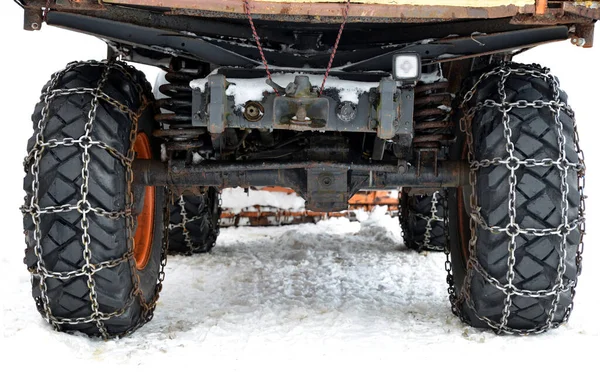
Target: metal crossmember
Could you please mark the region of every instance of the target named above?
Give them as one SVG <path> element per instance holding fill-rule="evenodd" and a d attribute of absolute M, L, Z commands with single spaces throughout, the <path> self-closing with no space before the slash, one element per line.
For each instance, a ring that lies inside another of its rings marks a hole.
<path fill-rule="evenodd" d="M 578 157 L 578 163 L 572 163 L 567 159 L 566 148 L 566 139 L 560 116 L 562 111 L 574 118 L 572 109 L 565 103 L 561 101 L 558 81 L 550 74 L 548 69 L 515 67 L 509 64 L 504 64 L 482 75 L 465 95 L 461 106 L 466 113 L 461 122 L 461 130 L 465 133 L 468 150 L 468 160 L 470 164 L 470 185 L 472 190 L 470 200 L 471 215 L 470 222 L 471 238 L 469 242 L 469 257 L 465 279 L 460 293 L 456 296 L 453 286 L 454 282 L 451 270 L 448 249 L 446 267 L 448 274 L 449 291 L 453 312 L 462 318 L 460 308 L 464 305 L 468 306 L 477 317 L 498 333 L 526 335 L 541 333 L 568 320 L 572 310 L 577 280 L 566 280 L 564 276 L 567 266 L 567 237 L 571 231 L 578 229 L 581 237 L 576 253 L 577 278 L 581 271 L 582 254 L 584 249 L 583 238 L 585 231 L 585 198 L 584 194 L 585 180 L 585 166 L 583 153 L 579 146 L 579 137 L 576 124 L 574 126 L 574 140 Z M 541 229 L 520 227 L 517 221 L 517 178 L 516 171 L 521 167 L 555 167 L 560 171 L 561 213 L 561 222 L 557 227 Z M 516 272 L 515 268 L 516 262 L 515 253 L 518 248 L 517 239 L 519 235 L 528 235 L 537 237 L 555 235 L 561 237 L 556 281 L 550 289 L 534 291 L 518 288 L 514 283 Z M 559 155 L 557 159 L 518 159 L 512 137 L 512 131 L 509 113 L 513 108 L 549 108 L 553 114 L 558 136 Z M 477 197 L 477 171 L 483 168 L 493 166 L 507 167 L 509 173 L 508 224 L 504 226 L 490 226 L 481 215 Z M 507 158 L 475 159 L 472 120 L 476 113 L 485 107 L 496 108 L 502 115 L 503 132 Z M 509 236 L 506 284 L 495 278 L 479 263 L 477 253 L 477 227 L 496 233 L 502 233 Z M 515 329 L 508 326 L 514 297 L 552 298 L 551 307 L 547 312 L 546 323 L 533 329 Z M 471 281 L 476 274 L 506 295 L 500 321 L 495 321 L 478 313 L 471 297 Z M 537 100 L 530 102 L 521 100 L 514 102 L 508 101 L 505 85 L 507 80 L 511 75 L 530 76 L 544 80 L 551 87 L 553 95 L 552 100 L 546 101 Z M 498 93 L 501 101 L 486 100 L 471 107 L 469 105 L 481 83 L 494 75 L 498 77 Z M 578 187 L 580 200 L 577 218 L 570 220 L 568 215 L 569 207 L 568 195 L 569 191 L 568 176 L 569 170 L 577 172 L 579 182 Z M 555 319 L 560 297 L 564 292 L 571 292 L 571 302 L 563 319 Z"/>
<path fill-rule="evenodd" d="M 342 10 L 342 22 L 339 29 L 328 63 L 319 91 L 319 97 L 323 94 L 326 82 L 331 71 L 333 62 L 343 33 L 344 28 L 347 22 L 351 0 L 346 0 L 344 7 Z M 251 7 L 248 0 L 242 0 L 246 15 L 248 19 L 257 48 L 267 75 L 268 80 L 272 82 L 272 78 L 260 39 L 255 25 L 253 19 L 251 11 Z M 274 86 L 273 88 L 277 96 L 281 94 Z"/>
<path fill-rule="evenodd" d="M 118 336 L 109 332 L 104 322 L 112 318 L 122 316 L 137 298 L 143 310 L 142 320 L 125 334 L 131 333 L 151 318 L 164 278 L 165 252 L 167 241 L 163 240 L 160 275 L 152 299 L 148 302 L 140 287 L 140 281 L 133 254 L 134 246 L 133 240 L 135 227 L 133 184 L 133 173 L 131 167 L 135 154 L 133 147 L 137 136 L 138 120 L 148 103 L 141 85 L 134 83 L 142 106 L 136 113 L 102 91 L 110 73 L 116 69 L 131 81 L 136 81 L 126 66 L 115 61 L 103 62 L 88 61 L 71 63 L 63 70 L 53 75 L 50 82 L 42 93 L 41 100 L 44 104 L 41 113 L 41 117 L 36 126 L 35 144 L 24 160 L 25 171 L 29 170 L 33 176 L 31 197 L 21 209 L 24 214 L 30 216 L 34 225 L 33 237 L 36 266 L 30 270 L 32 276 L 38 277 L 41 296 L 38 301 L 42 307 L 44 318 L 58 331 L 63 324 L 75 325 L 94 322 L 103 338 Z M 80 148 L 82 161 L 80 195 L 79 201 L 75 205 L 39 206 L 40 170 L 40 163 L 47 149 L 59 147 L 76 146 Z M 85 264 L 77 270 L 59 272 L 47 270 L 44 260 L 40 222 L 42 215 L 71 212 L 76 211 L 81 214 L 80 226 L 82 230 L 81 240 L 82 252 Z M 105 150 L 120 162 L 126 168 L 126 181 L 127 185 L 126 208 L 116 211 L 107 211 L 91 204 L 89 196 L 90 166 L 91 160 L 90 149 L 94 147 Z M 55 97 L 84 94 L 92 96 L 83 135 L 79 138 L 69 138 L 45 140 L 44 133 L 48 120 L 50 105 Z M 90 214 L 111 219 L 125 219 L 128 233 L 127 252 L 121 257 L 97 263 L 92 262 L 91 237 L 89 231 L 89 222 Z M 88 317 L 70 318 L 58 317 L 52 313 L 46 280 L 50 278 L 61 280 L 69 280 L 78 277 L 86 277 L 91 309 L 91 313 Z M 94 275 L 100 271 L 109 268 L 113 268 L 126 263 L 130 265 L 133 284 L 133 289 L 125 307 L 110 313 L 101 312 L 99 305 Z M 130 117 L 132 124 L 129 138 L 130 146 L 126 155 L 107 144 L 91 137 L 100 100 L 106 101 Z M 86 66 L 104 67 L 96 88 L 55 89 L 58 83 L 69 71 Z"/>

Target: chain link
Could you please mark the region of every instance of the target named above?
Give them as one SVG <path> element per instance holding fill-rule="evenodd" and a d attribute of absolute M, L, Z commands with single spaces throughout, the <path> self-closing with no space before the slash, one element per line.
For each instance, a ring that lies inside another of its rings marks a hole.
<path fill-rule="evenodd" d="M 36 126 L 35 144 L 24 160 L 24 167 L 32 173 L 31 196 L 21 209 L 22 213 L 31 217 L 34 225 L 33 235 L 36 264 L 30 271 L 33 278 L 39 278 L 40 298 L 36 300 L 42 310 L 44 317 L 57 331 L 63 323 L 73 325 L 93 322 L 104 339 L 129 334 L 151 319 L 164 278 L 168 244 L 168 235 L 166 229 L 163 237 L 159 277 L 151 301 L 146 301 L 146 297 L 141 289 L 138 271 L 135 265 L 133 240 L 135 231 L 134 215 L 133 174 L 131 166 L 135 157 L 134 146 L 138 129 L 138 120 L 148 105 L 144 88 L 139 84 L 127 65 L 114 61 L 100 62 L 88 61 L 71 63 L 63 70 L 53 75 L 49 83 L 42 93 L 41 101 L 45 104 L 41 110 L 41 116 Z M 82 162 L 80 194 L 82 198 L 75 204 L 40 207 L 38 203 L 40 182 L 40 162 L 44 153 L 51 148 L 77 146 L 82 150 L 81 157 Z M 46 270 L 42 248 L 41 215 L 76 211 L 81 214 L 80 226 L 82 230 L 81 240 L 83 256 L 85 263 L 80 269 L 59 272 Z M 105 150 L 122 164 L 126 169 L 126 208 L 119 211 L 107 211 L 103 208 L 91 205 L 89 193 L 91 150 L 95 147 Z M 80 138 L 69 138 L 44 140 L 44 131 L 48 121 L 48 115 L 52 101 L 57 97 L 86 94 L 92 97 L 83 134 Z M 60 280 L 69 280 L 78 277 L 85 277 L 89 293 L 91 313 L 88 317 L 71 318 L 57 317 L 52 314 L 46 281 L 49 278 Z M 121 257 L 97 263 L 92 263 L 92 251 L 89 219 L 90 213 L 110 219 L 125 219 L 128 239 L 127 244 L 127 252 Z M 129 264 L 133 283 L 133 288 L 126 304 L 122 309 L 109 313 L 101 312 L 94 275 L 103 269 L 114 268 L 125 263 Z M 125 155 L 107 144 L 92 138 L 93 129 L 100 100 L 108 103 L 130 117 L 131 123 L 129 149 Z M 136 113 L 125 105 L 101 91 L 112 71 L 119 71 L 134 84 L 141 106 Z M 96 88 L 54 89 L 65 74 L 82 67 L 103 67 L 102 73 Z M 143 310 L 141 320 L 131 329 L 123 334 L 116 335 L 109 332 L 103 322 L 121 316 L 137 299 Z M 167 215 L 165 227 L 169 226 Z"/>
<path fill-rule="evenodd" d="M 181 195 L 178 200 L 179 210 L 182 222 L 181 223 L 182 232 L 184 239 L 186 245 L 190 253 L 194 252 L 196 249 L 191 239 L 190 233 L 187 228 L 187 223 L 191 222 L 187 217 L 187 213 L 185 207 L 185 199 L 183 195 Z M 194 217 L 200 217 L 200 218 L 204 217 L 203 213 L 199 213 L 199 215 Z"/>
<path fill-rule="evenodd" d="M 399 206 L 399 218 L 401 226 L 401 235 L 404 240 L 406 239 L 405 234 L 411 228 L 408 221 L 410 214 L 426 222 L 426 228 L 424 233 L 422 242 L 414 241 L 412 242 L 416 245 L 416 249 L 420 251 L 423 250 L 437 251 L 441 252 L 445 251 L 445 247 L 436 245 L 432 243 L 432 238 L 433 224 L 436 222 L 441 222 L 445 226 L 447 222 L 444 208 L 444 214 L 440 216 L 438 208 L 441 199 L 445 209 L 445 200 L 441 197 L 442 193 L 439 191 L 435 191 L 431 197 L 432 197 L 429 215 L 418 213 L 410 213 L 408 205 L 404 207 L 401 199 Z M 401 198 L 408 197 L 408 194 L 401 194 Z"/>
<path fill-rule="evenodd" d="M 174 231 L 181 228 L 185 244 L 188 250 L 187 254 L 199 253 L 211 251 L 214 247 L 220 231 L 221 207 L 221 193 L 216 191 L 217 200 L 213 200 L 210 196 L 210 191 L 205 191 L 199 196 L 202 200 L 203 205 L 197 215 L 189 217 L 185 208 L 186 201 L 184 195 L 180 195 L 177 201 L 178 208 L 181 219 L 181 222 L 176 224 L 169 223 L 168 226 L 169 231 Z M 194 243 L 187 227 L 190 223 L 206 218 L 208 215 L 208 234 L 206 240 L 211 241 L 211 247 L 202 247 L 195 244 Z M 213 216 L 214 212 L 218 214 L 216 226 L 213 221 Z"/>
<path fill-rule="evenodd" d="M 435 191 L 432 195 L 430 214 L 431 215 L 415 214 L 416 217 L 422 219 L 426 221 L 426 227 L 424 235 L 423 242 L 417 243 L 420 249 L 425 249 L 433 251 L 444 251 L 445 247 L 432 244 L 432 226 L 434 222 L 440 222 L 446 225 L 446 220 L 444 216 L 440 216 L 438 212 L 438 207 L 440 196 L 440 191 Z"/>
<path fill-rule="evenodd" d="M 462 319 L 462 316 L 457 306 L 454 277 L 452 269 L 451 258 L 451 253 L 450 249 L 451 245 L 450 239 L 448 199 L 449 194 L 447 188 L 442 191 L 445 195 L 442 200 L 444 204 L 444 214 L 443 218 L 444 226 L 445 239 L 446 243 L 444 247 L 444 252 L 446 257 L 445 266 L 446 274 L 446 281 L 448 285 L 447 291 L 451 305 L 451 309 L 453 313 L 458 316 Z"/>
<path fill-rule="evenodd" d="M 574 141 L 578 157 L 578 163 L 571 163 L 567 158 L 566 141 L 563 124 L 560 118 L 561 111 L 574 118 L 573 110 L 565 103 L 561 101 L 558 81 L 549 71 L 536 65 L 532 68 L 516 67 L 510 64 L 503 64 L 480 76 L 473 86 L 464 96 L 461 106 L 465 114 L 460 121 L 460 130 L 465 133 L 470 169 L 469 181 L 472 192 L 469 200 L 471 212 L 470 225 L 469 258 L 467 264 L 467 271 L 460 294 L 456 297 L 450 261 L 450 249 L 446 248 L 446 265 L 448 288 L 453 312 L 464 321 L 464 317 L 460 309 L 465 305 L 469 307 L 477 318 L 484 322 L 498 333 L 519 334 L 532 334 L 541 333 L 566 321 L 571 313 L 577 280 L 568 280 L 564 277 L 567 266 L 567 238 L 570 232 L 579 229 L 580 239 L 576 254 L 577 278 L 580 274 L 583 249 L 583 237 L 585 233 L 585 165 L 583 153 L 579 145 L 579 138 L 576 123 L 574 127 Z M 561 222 L 557 227 L 540 229 L 520 227 L 517 223 L 517 178 L 516 171 L 521 167 L 555 167 L 560 171 L 561 213 Z M 515 284 L 517 239 L 521 234 L 537 237 L 555 235 L 561 238 L 558 253 L 559 258 L 556 281 L 550 289 L 534 291 L 517 288 Z M 552 112 L 558 136 L 559 155 L 557 159 L 519 159 L 516 155 L 515 145 L 512 141 L 512 134 L 509 112 L 515 108 L 547 108 Z M 480 169 L 493 166 L 503 166 L 509 170 L 508 221 L 507 226 L 489 226 L 481 215 L 477 197 L 477 173 Z M 496 108 L 502 115 L 502 125 L 507 158 L 475 159 L 472 119 L 482 108 Z M 496 233 L 503 233 L 509 237 L 506 279 L 505 285 L 484 269 L 477 259 L 477 227 Z M 547 313 L 545 324 L 532 329 L 515 329 L 508 326 L 513 300 L 516 296 L 535 298 L 552 298 L 551 306 Z M 504 293 L 505 297 L 501 318 L 499 322 L 478 314 L 471 296 L 471 282 L 476 273 L 488 283 Z M 508 102 L 506 91 L 506 81 L 511 75 L 528 76 L 544 80 L 552 89 L 552 99 L 548 101 L 541 100 Z M 482 82 L 493 76 L 498 77 L 498 92 L 500 103 L 489 99 L 474 105 L 470 103 Z M 579 207 L 577 219 L 569 220 L 569 195 L 568 170 L 574 170 L 578 176 Z M 562 320 L 555 319 L 561 295 L 567 292 L 571 293 L 571 302 Z"/>

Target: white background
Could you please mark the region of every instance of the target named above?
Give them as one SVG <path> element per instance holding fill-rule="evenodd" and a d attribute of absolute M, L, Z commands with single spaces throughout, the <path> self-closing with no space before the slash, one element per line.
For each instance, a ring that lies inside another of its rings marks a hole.
<path fill-rule="evenodd" d="M 23 201 L 22 180 L 26 142 L 32 131 L 30 117 L 43 85 L 51 75 L 72 60 L 103 59 L 106 46 L 94 38 L 45 26 L 41 32 L 22 31 L 22 11 L 11 0 L 4 0 L 0 6 L 0 113 L 2 177 L 0 227 L 3 239 L 0 248 L 0 301 L 2 308 L 0 362 L 9 370 L 45 367 L 52 370 L 96 369 L 110 364 L 179 370 L 295 370 L 307 367 L 315 370 L 430 369 L 522 370 L 563 367 L 597 370 L 600 328 L 598 320 L 600 316 L 600 264 L 597 202 L 600 152 L 597 129 L 600 106 L 600 49 L 580 49 L 565 43 L 540 47 L 519 57 L 519 61 L 536 62 L 549 67 L 560 79 L 577 115 L 587 166 L 588 221 L 583 275 L 578 286 L 575 310 L 569 324 L 539 337 L 500 337 L 466 327 L 451 315 L 445 291 L 442 254 L 421 255 L 403 250 L 397 220 L 378 214 L 361 223 L 336 220 L 314 225 L 279 228 L 245 228 L 224 230 L 213 255 L 199 257 L 170 259 L 165 286 L 153 321 L 127 339 L 104 341 L 52 332 L 37 313 L 31 298 L 27 271 L 22 262 L 24 245 L 19 207 Z M 145 69 L 150 77 L 156 70 Z"/>

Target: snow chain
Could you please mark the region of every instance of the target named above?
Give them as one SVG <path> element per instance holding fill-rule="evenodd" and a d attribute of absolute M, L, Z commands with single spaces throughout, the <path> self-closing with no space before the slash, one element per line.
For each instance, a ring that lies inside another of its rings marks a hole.
<path fill-rule="evenodd" d="M 134 207 L 132 163 L 135 157 L 134 146 L 137 135 L 138 119 L 149 103 L 144 95 L 144 88 L 136 82 L 126 65 L 113 61 L 107 62 L 72 62 L 62 71 L 54 74 L 40 98 L 44 103 L 38 123 L 34 146 L 24 161 L 25 171 L 30 170 L 33 176 L 32 187 L 32 196 L 21 209 L 22 213 L 30 215 L 34 225 L 34 253 L 37 260 L 36 267 L 30 269 L 32 277 L 39 276 L 41 297 L 36 299 L 38 306 L 43 312 L 43 316 L 56 330 L 60 330 L 62 324 L 71 324 L 95 323 L 99 331 L 105 339 L 130 334 L 152 318 L 162 285 L 167 257 L 166 252 L 168 241 L 167 234 L 163 238 L 160 271 L 154 295 L 149 302 L 145 302 L 145 297 L 140 287 L 134 256 Z M 38 205 L 39 179 L 39 165 L 46 148 L 53 148 L 59 146 L 79 146 L 82 150 L 82 184 L 80 189 L 81 199 L 74 205 L 49 206 L 42 208 Z M 46 214 L 70 212 L 75 210 L 82 214 L 80 225 L 83 232 L 81 239 L 85 264 L 78 270 L 63 272 L 48 271 L 45 266 L 41 244 L 40 215 Z M 125 167 L 127 187 L 126 209 L 118 211 L 107 211 L 99 207 L 92 206 L 88 198 L 90 154 L 89 149 L 95 146 L 105 150 Z M 85 133 L 79 138 L 71 138 L 44 140 L 43 135 L 51 102 L 55 97 L 81 94 L 93 96 L 84 129 Z M 128 235 L 127 253 L 121 257 L 98 263 L 91 263 L 92 252 L 90 248 L 89 221 L 88 217 L 90 213 L 111 219 L 125 218 Z M 47 293 L 46 278 L 68 280 L 80 276 L 86 276 L 92 312 L 90 316 L 77 318 L 66 318 L 54 316 L 49 306 L 50 300 Z M 106 313 L 100 311 L 96 291 L 94 274 L 106 268 L 112 268 L 128 262 L 132 275 L 133 288 L 126 306 L 114 312 Z M 132 124 L 130 135 L 130 146 L 126 155 L 116 149 L 101 141 L 95 140 L 90 136 L 100 99 L 109 103 L 130 117 Z M 109 74 L 112 69 L 118 70 L 134 82 L 142 105 L 136 113 L 102 91 Z M 96 88 L 55 89 L 58 81 L 69 71 L 82 66 L 90 66 L 105 67 Z M 122 334 L 110 334 L 104 325 L 104 321 L 123 315 L 137 298 L 143 311 L 140 322 L 132 329 Z M 168 215 L 165 222 L 168 227 Z"/>
<path fill-rule="evenodd" d="M 447 223 L 447 219 L 444 214 L 444 216 L 440 216 L 438 212 L 438 207 L 440 195 L 440 191 L 435 191 L 432 196 L 430 215 L 415 214 L 416 217 L 422 219 L 426 221 L 426 228 L 423 241 L 422 243 L 418 243 L 419 250 L 425 249 L 433 251 L 439 251 L 441 252 L 445 250 L 445 247 L 435 245 L 431 243 L 431 236 L 432 226 L 433 222 L 442 222 L 446 227 Z"/>
<path fill-rule="evenodd" d="M 455 296 L 448 249 L 446 249 L 449 291 L 453 312 L 464 321 L 460 308 L 464 305 L 468 306 L 478 318 L 499 334 L 525 335 L 542 333 L 567 321 L 572 311 L 573 302 L 569 306 L 561 322 L 554 319 L 561 293 L 569 291 L 573 300 L 577 279 L 564 281 L 564 274 L 566 269 L 567 237 L 571 231 L 578 229 L 580 233 L 580 240 L 576 254 L 577 278 L 581 272 L 582 254 L 584 249 L 583 238 L 585 231 L 585 169 L 584 156 L 579 144 L 579 137 L 576 124 L 574 124 L 574 140 L 578 155 L 578 163 L 568 162 L 565 146 L 566 142 L 560 117 L 561 110 L 574 118 L 574 114 L 570 106 L 561 101 L 558 81 L 546 69 L 536 66 L 535 70 L 504 64 L 481 75 L 472 88 L 465 94 L 461 107 L 466 114 L 460 121 L 460 130 L 465 133 L 468 150 L 468 159 L 470 166 L 470 186 L 472 190 L 470 198 L 470 224 L 471 238 L 469 242 L 469 256 L 464 284 L 458 296 Z M 561 175 L 561 224 L 554 228 L 537 229 L 533 228 L 521 228 L 516 222 L 517 177 L 515 171 L 521 167 L 557 167 Z M 541 236 L 557 235 L 562 237 L 559 252 L 559 262 L 556 282 L 551 289 L 534 291 L 517 288 L 513 283 L 515 276 L 515 251 L 518 247 L 516 239 L 518 235 Z M 559 159 L 530 159 L 520 160 L 515 154 L 515 147 L 512 141 L 509 112 L 514 108 L 542 108 L 547 107 L 553 114 L 559 138 Z M 476 190 L 477 178 L 476 173 L 481 167 L 504 166 L 509 169 L 509 223 L 505 226 L 489 226 L 480 214 Z M 497 108 L 503 116 L 504 135 L 508 157 L 480 160 L 475 160 L 472 127 L 472 120 L 476 113 L 483 108 Z M 508 269 L 506 275 L 507 284 L 503 285 L 482 267 L 477 258 L 476 233 L 477 226 L 495 233 L 506 233 L 510 238 L 508 249 Z M 522 330 L 507 327 L 513 296 L 534 298 L 553 297 L 552 306 L 547 315 L 547 320 L 544 325 L 530 329 Z M 506 295 L 501 320 L 497 322 L 478 314 L 471 298 L 470 284 L 476 272 L 484 279 Z M 508 103 L 505 88 L 506 79 L 511 75 L 530 76 L 545 80 L 553 90 L 553 99 L 549 101 L 537 100 L 531 102 L 524 100 Z M 475 94 L 480 83 L 492 76 L 499 76 L 498 91 L 501 102 L 488 99 L 472 107 L 468 106 Z M 578 188 L 580 199 L 577 219 L 569 221 L 568 216 L 569 203 L 567 198 L 569 189 L 567 174 L 569 169 L 577 170 L 578 177 Z"/>
<path fill-rule="evenodd" d="M 183 195 L 180 195 L 177 202 L 181 218 L 181 222 L 177 224 L 172 224 L 167 221 L 167 224 L 169 231 L 175 230 L 181 228 L 186 246 L 188 250 L 185 254 L 192 254 L 212 250 L 216 244 L 216 239 L 212 242 L 210 247 L 203 249 L 195 245 L 192 241 L 189 230 L 186 228 L 187 224 L 206 217 L 206 212 L 212 207 L 207 203 L 203 206 L 203 210 L 198 213 L 199 214 L 188 219 L 185 207 L 185 199 Z M 211 234 L 219 235 L 221 215 L 220 217 L 222 198 L 220 191 L 217 195 L 218 199 L 217 201 L 218 205 L 217 212 L 219 215 L 216 226 L 214 226 L 211 218 L 208 219 L 210 235 Z M 200 197 L 205 197 L 206 192 L 203 192 Z"/>

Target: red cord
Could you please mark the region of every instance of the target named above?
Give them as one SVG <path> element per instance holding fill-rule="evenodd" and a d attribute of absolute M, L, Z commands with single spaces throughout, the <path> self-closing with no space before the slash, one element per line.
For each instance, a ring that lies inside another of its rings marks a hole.
<path fill-rule="evenodd" d="M 347 1 L 343 10 L 343 21 L 341 25 L 331 54 L 325 75 L 319 92 L 319 96 L 321 96 L 324 90 L 325 84 L 330 72 L 340 40 L 348 17 L 350 2 L 350 0 Z"/>
<path fill-rule="evenodd" d="M 245 11 L 247 15 L 257 47 L 258 49 L 269 80 L 272 81 L 270 72 L 267 61 L 262 48 L 259 36 L 258 35 L 252 18 L 250 10 L 250 6 L 247 0 L 243 0 L 244 4 Z M 275 88 L 273 88 L 276 94 L 279 96 L 279 91 Z"/>
<path fill-rule="evenodd" d="M 47 15 L 50 10 L 50 6 L 51 0 L 47 0 L 46 3 L 45 7 L 42 14 L 42 21 L 45 22 L 47 21 Z"/>
<path fill-rule="evenodd" d="M 331 70 L 332 66 L 341 38 L 348 17 L 350 4 L 351 0 L 347 0 L 343 12 L 343 21 L 341 24 L 328 64 L 321 86 L 319 93 L 319 97 L 323 93 L 326 82 Z M 270 72 L 268 65 L 258 34 L 251 15 L 250 6 L 248 0 L 243 0 L 245 11 L 249 21 L 256 44 L 258 49 L 269 80 L 272 81 Z M 278 89 L 273 88 L 276 94 L 279 95 Z"/>

